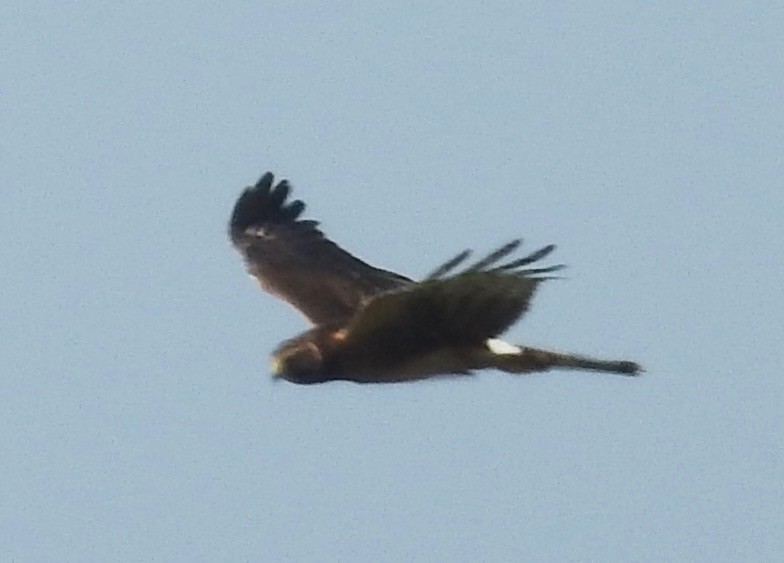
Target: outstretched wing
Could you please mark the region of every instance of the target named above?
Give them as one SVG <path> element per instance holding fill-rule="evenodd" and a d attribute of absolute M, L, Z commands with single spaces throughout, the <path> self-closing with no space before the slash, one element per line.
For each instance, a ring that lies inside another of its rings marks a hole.
<path fill-rule="evenodd" d="M 243 255 L 247 268 L 265 290 L 288 302 L 299 310 L 314 324 L 322 324 L 350 318 L 364 301 L 377 293 L 401 288 L 413 282 L 407 278 L 392 272 L 373 267 L 348 253 L 324 236 L 316 221 L 298 219 L 306 206 L 301 200 L 287 201 L 290 187 L 285 179 L 273 186 L 274 175 L 268 172 L 253 186 L 245 189 L 234 206 L 229 225 L 229 236 L 236 249 Z"/>
<path fill-rule="evenodd" d="M 462 253 L 439 268 L 423 282 L 376 296 L 352 318 L 346 329 L 346 338 L 358 346 L 375 349 L 381 354 L 399 355 L 400 351 L 416 353 L 438 346 L 464 346 L 477 344 L 501 334 L 527 311 L 532 297 L 539 284 L 549 277 L 541 275 L 561 269 L 563 265 L 523 269 L 523 267 L 548 255 L 555 247 L 551 245 L 529 255 L 500 266 L 496 264 L 518 247 L 521 242 L 513 241 L 472 265 L 460 273 L 447 278 L 442 277 L 467 258 L 467 253 Z"/>

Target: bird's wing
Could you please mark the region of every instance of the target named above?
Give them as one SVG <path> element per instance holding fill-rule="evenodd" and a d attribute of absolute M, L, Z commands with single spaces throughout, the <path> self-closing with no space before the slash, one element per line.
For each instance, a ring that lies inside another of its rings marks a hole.
<path fill-rule="evenodd" d="M 350 318 L 364 301 L 380 292 L 395 290 L 412 283 L 407 277 L 373 267 L 353 256 L 325 237 L 319 229 L 316 221 L 298 219 L 306 206 L 301 200 L 287 201 L 290 187 L 285 179 L 273 186 L 274 175 L 266 172 L 254 186 L 249 187 L 241 194 L 234 207 L 229 224 L 229 236 L 234 246 L 243 256 L 250 274 L 257 279 L 263 289 L 291 304 L 299 310 L 314 324 L 322 324 Z"/>
<path fill-rule="evenodd" d="M 499 266 L 498 262 L 519 246 L 519 242 L 514 241 L 487 256 L 457 275 L 442 277 L 467 258 L 467 254 L 462 253 L 439 268 L 425 281 L 375 296 L 357 312 L 346 328 L 346 337 L 356 345 L 377 348 L 384 342 L 404 350 L 414 352 L 436 346 L 459 346 L 479 344 L 502 333 L 526 312 L 537 286 L 548 277 L 542 275 L 561 269 L 562 265 L 523 269 L 523 267 L 548 255 L 556 247 L 548 246 L 527 256 Z"/>

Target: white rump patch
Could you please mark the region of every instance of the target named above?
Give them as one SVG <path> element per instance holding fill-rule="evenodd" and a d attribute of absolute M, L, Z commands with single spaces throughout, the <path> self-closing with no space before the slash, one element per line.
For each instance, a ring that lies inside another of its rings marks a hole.
<path fill-rule="evenodd" d="M 488 339 L 486 342 L 487 347 L 492 353 L 500 355 L 519 354 L 523 351 L 521 348 L 499 339 Z"/>

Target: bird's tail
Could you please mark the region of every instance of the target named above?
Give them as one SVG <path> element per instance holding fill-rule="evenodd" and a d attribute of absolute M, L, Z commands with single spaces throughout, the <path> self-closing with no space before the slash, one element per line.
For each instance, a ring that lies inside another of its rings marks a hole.
<path fill-rule="evenodd" d="M 637 375 L 644 370 L 636 362 L 620 360 L 606 360 L 524 346 L 514 346 L 498 341 L 491 341 L 487 342 L 491 355 L 488 367 L 492 367 L 511 373 L 522 373 L 544 371 L 555 368 L 589 370 L 621 374 L 631 376 Z"/>

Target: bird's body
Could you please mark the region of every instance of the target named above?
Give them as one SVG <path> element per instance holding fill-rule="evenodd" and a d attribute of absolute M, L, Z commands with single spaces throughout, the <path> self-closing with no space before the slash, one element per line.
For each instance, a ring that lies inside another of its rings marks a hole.
<path fill-rule="evenodd" d="M 635 362 L 607 361 L 505 343 L 496 338 L 524 314 L 536 287 L 550 274 L 563 266 L 529 267 L 554 251 L 552 244 L 524 257 L 501 263 L 520 246 L 521 240 L 512 241 L 456 274 L 455 269 L 466 261 L 469 251 L 460 253 L 419 282 L 387 270 L 376 268 L 354 257 L 324 237 L 315 221 L 298 219 L 305 206 L 301 201 L 286 202 L 290 188 L 285 179 L 273 187 L 273 175 L 268 172 L 253 186 L 246 189 L 236 203 L 229 225 L 230 239 L 243 256 L 250 272 L 265 290 L 292 304 L 312 322 L 313 328 L 281 344 L 273 354 L 273 372 L 294 383 L 309 384 L 341 379 L 366 383 L 411 381 L 436 376 L 469 374 L 476 370 L 494 368 L 513 373 L 541 371 L 556 367 L 597 370 L 633 375 L 642 370 Z"/>

